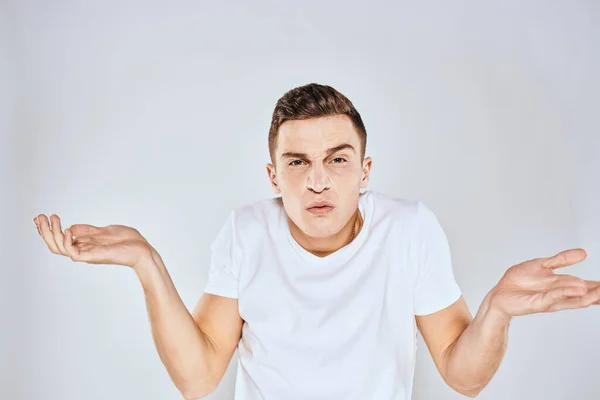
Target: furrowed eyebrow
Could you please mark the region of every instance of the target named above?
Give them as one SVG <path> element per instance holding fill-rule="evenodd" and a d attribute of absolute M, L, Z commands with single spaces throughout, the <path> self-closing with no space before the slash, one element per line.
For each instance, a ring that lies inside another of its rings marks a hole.
<path fill-rule="evenodd" d="M 351 151 L 355 152 L 355 150 L 353 146 L 349 144 L 345 143 L 329 149 L 326 152 L 327 156 L 328 156 L 337 152 L 341 150 L 348 149 L 353 150 Z M 281 155 L 281 158 L 285 158 L 287 157 L 291 158 L 308 159 L 308 157 L 305 153 L 291 152 L 286 152 Z"/>

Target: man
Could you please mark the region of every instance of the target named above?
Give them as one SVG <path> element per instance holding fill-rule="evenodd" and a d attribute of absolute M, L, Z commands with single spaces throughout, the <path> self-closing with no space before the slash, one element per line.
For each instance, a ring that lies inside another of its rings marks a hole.
<path fill-rule="evenodd" d="M 268 177 L 278 197 L 247 204 L 232 212 L 213 243 L 208 283 L 191 315 L 180 299 L 158 252 L 134 228 L 118 225 L 103 227 L 73 225 L 62 234 L 59 217 L 52 215 L 52 230 L 44 214 L 34 220 L 51 251 L 81 262 L 125 265 L 134 268 L 144 288 L 153 336 L 159 354 L 172 379 L 186 399 L 202 398 L 216 389 L 237 347 L 238 351 L 236 399 L 410 399 L 416 351 L 416 335 L 419 330 L 442 377 L 456 391 L 473 398 L 488 384 L 498 368 L 506 348 L 508 327 L 513 316 L 585 307 L 600 302 L 600 282 L 586 281 L 573 276 L 556 274 L 553 270 L 585 260 L 584 249 L 571 249 L 548 258 L 538 258 L 510 267 L 495 287 L 490 290 L 473 319 L 454 277 L 447 239 L 433 212 L 421 202 L 392 198 L 366 189 L 373 160 L 365 156 L 366 130 L 359 114 L 347 98 L 330 86 L 310 84 L 288 91 L 276 104 L 269 134 L 270 162 L 267 166 Z"/>

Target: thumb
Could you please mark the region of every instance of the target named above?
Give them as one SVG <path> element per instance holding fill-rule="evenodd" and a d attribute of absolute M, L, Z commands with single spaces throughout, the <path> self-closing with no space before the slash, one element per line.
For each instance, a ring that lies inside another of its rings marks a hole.
<path fill-rule="evenodd" d="M 566 250 L 544 260 L 543 264 L 546 268 L 553 269 L 569 266 L 580 262 L 586 259 L 587 255 L 586 251 L 581 248 L 576 248 L 572 249 Z"/>
<path fill-rule="evenodd" d="M 69 227 L 69 229 L 75 237 L 76 236 L 86 236 L 91 235 L 97 233 L 100 229 L 100 228 L 93 225 L 87 224 L 74 224 Z"/>

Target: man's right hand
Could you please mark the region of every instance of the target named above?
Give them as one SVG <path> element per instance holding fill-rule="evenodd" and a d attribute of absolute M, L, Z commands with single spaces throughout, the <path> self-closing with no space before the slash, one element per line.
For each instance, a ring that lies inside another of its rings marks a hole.
<path fill-rule="evenodd" d="M 225 373 L 241 337 L 243 321 L 239 313 L 238 299 L 206 293 L 202 294 L 192 315 L 187 309 L 180 297 L 159 254 L 136 229 L 121 225 L 112 225 L 101 227 L 84 224 L 71 225 L 63 235 L 60 218 L 52 213 L 49 220 L 45 215 L 41 214 L 34 218 L 39 233 L 52 253 L 69 257 L 73 260 L 94 264 L 113 264 L 131 266 L 139 276 L 143 287 L 153 337 L 160 357 L 174 383 L 186 399 L 196 399 L 207 395 L 215 390 Z"/>
<path fill-rule="evenodd" d="M 63 234 L 60 219 L 55 213 L 50 216 L 50 221 L 43 213 L 33 219 L 39 233 L 52 253 L 69 257 L 74 261 L 95 264 L 112 264 L 128 266 L 134 269 L 144 261 L 152 258 L 153 249 L 140 232 L 131 227 L 120 225 L 109 225 L 102 228 L 87 224 L 78 224 L 70 226 Z"/>

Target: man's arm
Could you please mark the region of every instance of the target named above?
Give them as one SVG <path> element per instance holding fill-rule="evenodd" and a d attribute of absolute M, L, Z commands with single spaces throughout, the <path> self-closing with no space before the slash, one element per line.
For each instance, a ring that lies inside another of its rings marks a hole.
<path fill-rule="evenodd" d="M 545 312 L 554 312 L 562 310 L 582 308 L 600 304 L 600 282 L 582 279 L 568 274 L 555 274 L 554 269 L 570 266 L 584 260 L 588 254 L 582 249 L 576 248 L 563 251 L 551 257 L 535 258 L 510 267 L 499 281 L 485 297 L 474 320 L 470 320 L 470 314 L 463 298 L 446 308 L 427 315 L 416 316 L 417 323 L 439 371 L 447 383 L 460 393 L 474 397 L 488 384 L 499 367 L 507 346 L 508 330 L 512 317 Z"/>
<path fill-rule="evenodd" d="M 446 383 L 459 393 L 474 398 L 490 381 L 496 372 L 501 362 L 507 346 L 509 319 L 495 313 L 490 309 L 489 302 L 491 294 L 487 295 L 473 320 L 463 297 L 449 307 L 434 313 L 422 316 L 416 316 L 417 324 L 437 368 Z"/>
<path fill-rule="evenodd" d="M 465 385 L 466 395 L 474 397 L 486 387 L 497 371 L 505 353 L 508 342 L 508 333 L 511 317 L 505 316 L 495 312 L 491 307 L 491 297 L 494 292 L 490 292 L 482 302 L 475 317 L 458 339 L 448 348 L 447 363 L 448 375 L 458 383 Z"/>
<path fill-rule="evenodd" d="M 158 353 L 172 380 L 186 400 L 197 399 L 205 396 L 214 391 L 225 372 L 240 338 L 243 321 L 239 315 L 237 299 L 230 298 L 203 293 L 192 315 L 188 310 L 178 294 L 159 254 L 153 250 L 151 259 L 147 259 L 135 269 L 143 288 L 153 337 Z"/>

